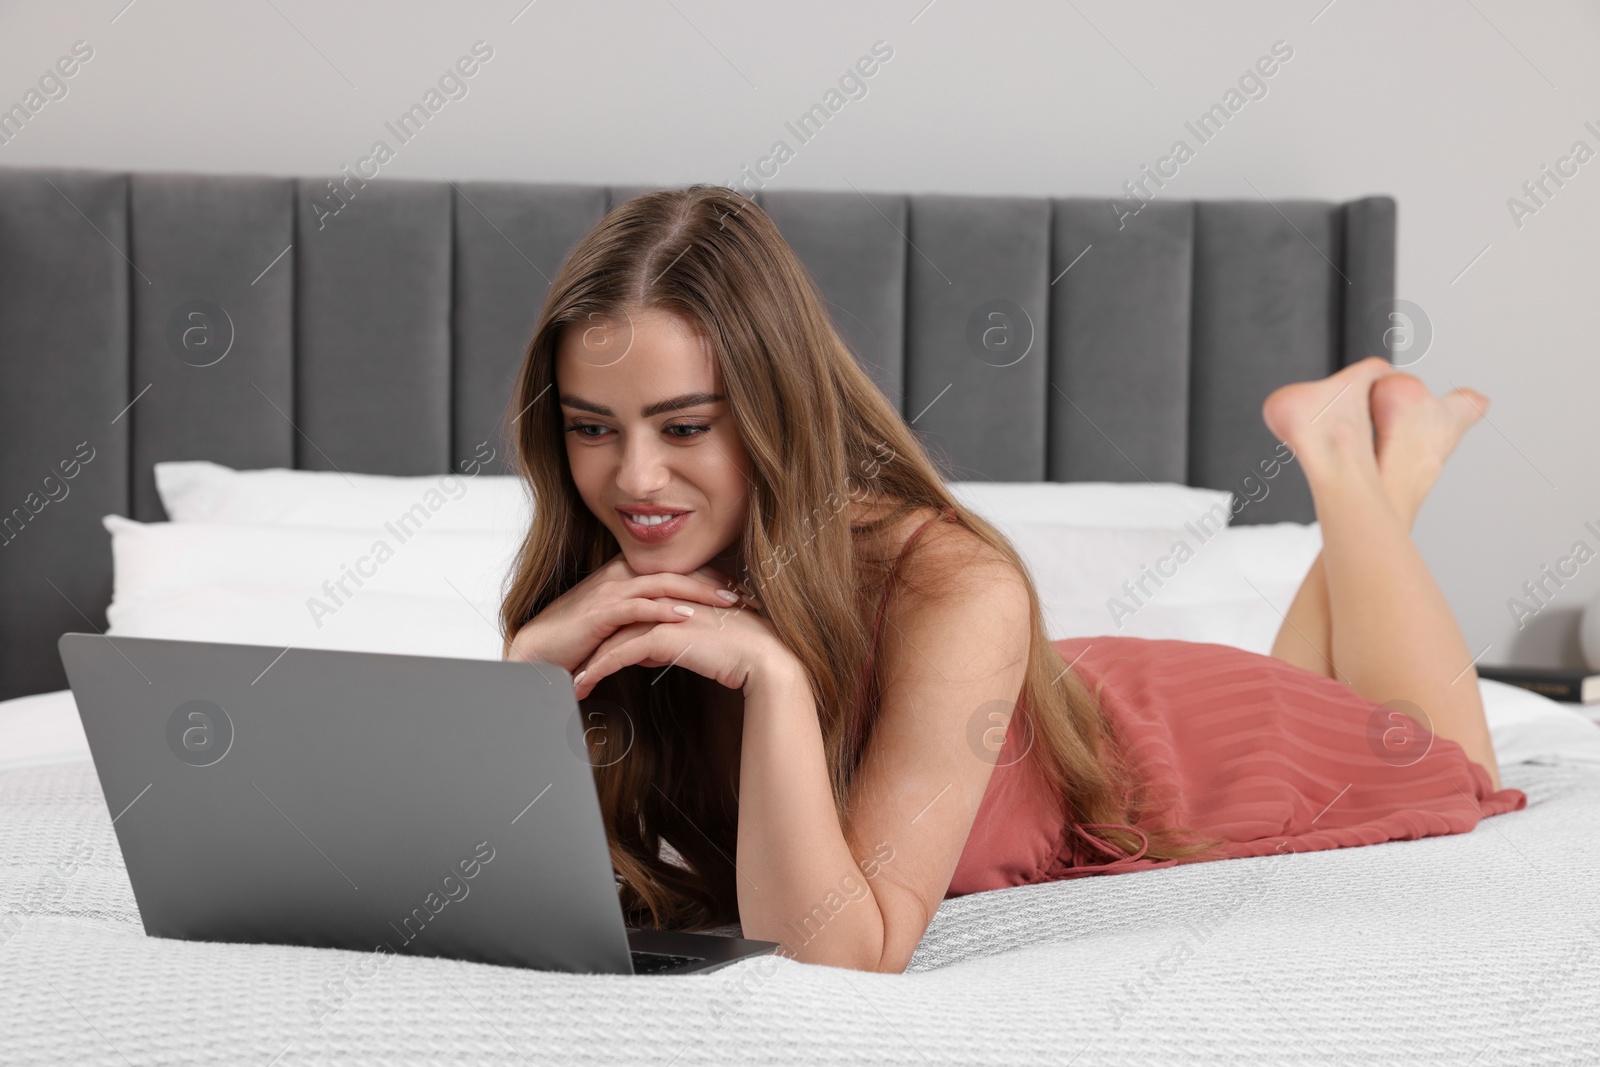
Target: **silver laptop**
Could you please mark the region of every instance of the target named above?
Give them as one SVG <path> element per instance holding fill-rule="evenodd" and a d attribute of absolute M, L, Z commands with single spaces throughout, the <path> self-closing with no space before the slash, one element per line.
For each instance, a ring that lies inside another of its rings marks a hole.
<path fill-rule="evenodd" d="M 691 933 L 626 928 L 571 676 L 557 665 L 123 637 L 68 632 L 58 643 L 146 932 L 153 936 L 214 941 L 269 942 L 445 957 L 566 972 L 650 975 L 707 971 L 779 948 L 776 943 Z"/>

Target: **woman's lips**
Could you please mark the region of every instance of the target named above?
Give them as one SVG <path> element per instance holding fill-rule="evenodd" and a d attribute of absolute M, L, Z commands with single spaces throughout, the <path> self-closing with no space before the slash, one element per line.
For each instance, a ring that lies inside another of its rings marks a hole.
<path fill-rule="evenodd" d="M 692 512 L 683 512 L 655 525 L 643 525 L 636 523 L 627 512 L 617 509 L 626 530 L 637 542 L 648 544 L 657 544 L 667 541 L 683 528 Z"/>

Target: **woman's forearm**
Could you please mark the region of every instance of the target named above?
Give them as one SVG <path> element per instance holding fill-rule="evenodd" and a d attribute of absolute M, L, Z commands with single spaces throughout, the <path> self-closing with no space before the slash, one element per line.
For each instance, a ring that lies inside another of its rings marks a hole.
<path fill-rule="evenodd" d="M 853 856 L 842 831 L 830 787 L 819 720 L 807 677 L 801 665 L 791 657 L 777 660 L 746 684 L 740 773 L 736 879 L 742 927 L 745 937 L 780 942 L 783 953 L 802 961 L 866 970 L 877 970 L 882 956 L 884 924 L 864 870 L 877 871 L 874 855 Z"/>

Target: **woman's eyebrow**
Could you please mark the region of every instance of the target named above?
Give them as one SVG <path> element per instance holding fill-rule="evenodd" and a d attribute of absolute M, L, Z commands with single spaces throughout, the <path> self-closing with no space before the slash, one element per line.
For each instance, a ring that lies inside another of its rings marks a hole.
<path fill-rule="evenodd" d="M 609 408 L 575 396 L 563 394 L 559 396 L 559 404 L 564 407 L 570 407 L 609 417 L 615 415 Z"/>
<path fill-rule="evenodd" d="M 647 418 L 664 413 L 701 405 L 719 402 L 725 399 L 723 394 L 699 392 L 686 394 L 656 402 L 642 409 L 640 417 Z M 614 412 L 608 407 L 568 394 L 560 394 L 560 405 L 574 408 L 607 417 L 614 417 Z"/>
<path fill-rule="evenodd" d="M 724 395 L 706 392 L 694 392 L 659 401 L 641 410 L 641 417 L 648 418 L 657 415 L 692 407 L 720 402 L 724 400 Z"/>

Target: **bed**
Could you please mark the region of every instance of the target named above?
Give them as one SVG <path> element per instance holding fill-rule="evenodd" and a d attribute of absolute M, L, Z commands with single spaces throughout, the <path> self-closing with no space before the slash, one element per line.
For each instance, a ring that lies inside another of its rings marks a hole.
<path fill-rule="evenodd" d="M 1019 887 L 945 901 L 904 975 L 865 974 L 766 957 L 706 975 L 640 979 L 544 973 L 465 962 L 286 946 L 195 943 L 146 937 L 54 646 L 60 632 L 167 633 L 248 604 L 263 634 L 281 631 L 279 589 L 324 566 L 307 534 L 179 513 L 182 489 L 241 471 L 372 477 L 403 495 L 484 455 L 547 283 L 564 251 L 631 188 L 229 176 L 0 169 L 0 507 L 28 501 L 0 550 L 0 1046 L 4 1062 L 763 1062 L 1586 1063 L 1599 1047 L 1600 729 L 1566 705 L 1481 681 L 1505 784 L 1528 793 L 1527 809 L 1484 820 L 1472 833 Z M 1132 619 L 1130 632 L 1260 647 L 1317 544 L 1308 492 L 1292 465 L 1266 481 L 1259 463 L 1276 445 L 1259 421 L 1260 399 L 1278 383 L 1322 375 L 1368 353 L 1394 287 L 1394 201 L 1156 202 L 1122 228 L 1104 200 L 768 191 L 758 197 L 819 281 L 843 337 L 942 465 L 1019 542 L 1049 603 L 1053 637 L 1106 627 L 1100 580 L 1121 578 L 1171 531 L 1147 520 L 1052 524 L 1041 503 L 1087 486 L 1202 493 L 1246 503 L 1178 590 Z M 219 575 L 246 535 L 282 544 L 271 584 L 223 588 Z M 999 308 L 1025 355 L 1000 361 L 967 345 L 967 325 Z M 402 583 L 449 565 L 478 529 L 439 529 Z M 492 569 L 458 575 L 461 627 L 493 600 Z M 505 488 L 498 460 L 487 462 L 452 523 Z M 302 480 L 268 517 L 328 515 Z M 163 595 L 134 595 L 131 576 L 160 573 Z M 362 626 L 400 618 L 378 594 L 369 619 Z M 481 655 L 486 630 L 462 639 L 459 655 Z M 402 637 L 367 629 L 373 647 Z"/>

